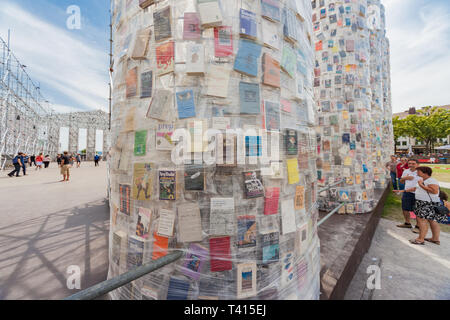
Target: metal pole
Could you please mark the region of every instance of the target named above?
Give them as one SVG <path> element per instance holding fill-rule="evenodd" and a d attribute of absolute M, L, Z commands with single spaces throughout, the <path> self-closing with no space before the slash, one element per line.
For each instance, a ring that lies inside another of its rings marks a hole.
<path fill-rule="evenodd" d="M 345 204 L 346 203 L 341 203 L 340 205 L 328 214 L 322 219 L 318 222 L 317 227 L 318 227 L 325 222 L 332 216 L 342 208 Z"/>
<path fill-rule="evenodd" d="M 319 194 L 330 189 L 335 186 L 340 184 L 344 182 L 344 180 L 340 180 L 340 181 L 326 187 L 325 188 L 318 191 Z"/>
<path fill-rule="evenodd" d="M 92 300 L 101 296 L 137 279 L 158 269 L 164 266 L 176 261 L 182 257 L 183 253 L 182 251 L 174 251 L 166 256 L 130 271 L 111 279 L 105 281 L 87 289 L 66 298 L 63 300 Z"/>

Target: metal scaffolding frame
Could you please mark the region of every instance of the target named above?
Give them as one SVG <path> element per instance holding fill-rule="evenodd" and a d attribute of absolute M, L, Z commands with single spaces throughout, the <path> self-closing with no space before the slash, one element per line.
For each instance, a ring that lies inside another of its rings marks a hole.
<path fill-rule="evenodd" d="M 48 101 L 41 94 L 39 85 L 35 84 L 26 71 L 26 66 L 20 63 L 12 51 L 10 45 L 10 36 L 8 31 L 8 41 L 4 41 L 0 36 L 0 171 L 4 169 L 8 161 L 20 151 L 31 155 L 41 153 L 55 157 L 60 150 L 60 127 L 69 127 L 69 152 L 78 152 L 78 138 L 79 128 L 84 128 L 88 130 L 87 137 L 87 159 L 91 160 L 95 154 L 95 135 L 97 130 L 104 130 L 103 154 L 107 153 L 109 142 L 109 129 L 108 114 L 102 111 L 82 112 L 76 112 L 65 114 L 55 112 Z"/>

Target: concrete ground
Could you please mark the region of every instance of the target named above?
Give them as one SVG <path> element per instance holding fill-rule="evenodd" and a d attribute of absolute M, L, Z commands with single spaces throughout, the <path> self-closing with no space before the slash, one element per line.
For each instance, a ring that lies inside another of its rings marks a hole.
<path fill-rule="evenodd" d="M 38 172 L 28 168 L 28 176 L 9 178 L 4 171 L 0 173 L 0 299 L 62 299 L 76 292 L 67 288 L 67 268 L 72 265 L 81 267 L 81 288 L 83 289 L 106 279 L 108 266 L 109 211 L 106 199 L 106 164 L 102 163 L 100 168 L 95 168 L 93 163 L 83 163 L 81 168 L 71 170 L 71 181 L 62 183 L 58 168 L 55 163 L 48 169 Z"/>
<path fill-rule="evenodd" d="M 424 246 L 411 245 L 409 239 L 414 239 L 418 236 L 407 229 L 400 229 L 396 227 L 398 223 L 381 218 L 369 251 L 365 256 L 347 291 L 345 300 L 450 300 L 450 234 L 441 232 L 441 246 L 428 243 Z M 369 290 L 366 285 L 368 278 L 373 272 L 366 273 L 370 265 L 379 265 L 381 272 L 381 289 Z"/>

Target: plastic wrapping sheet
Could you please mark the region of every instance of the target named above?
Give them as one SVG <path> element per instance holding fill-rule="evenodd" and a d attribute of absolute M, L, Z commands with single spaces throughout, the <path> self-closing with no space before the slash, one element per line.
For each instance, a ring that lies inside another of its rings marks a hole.
<path fill-rule="evenodd" d="M 317 233 L 317 159 L 316 113 L 313 96 L 312 8 L 310 1 L 240 0 L 213 1 L 209 0 L 124 1 L 115 0 L 113 5 L 114 81 L 110 167 L 111 191 L 110 278 L 178 250 L 184 253 L 183 258 L 110 293 L 114 299 L 319 299 L 320 254 Z"/>
<path fill-rule="evenodd" d="M 332 209 L 342 202 L 347 204 L 339 212 L 349 214 L 369 212 L 374 208 L 374 162 L 372 146 L 374 138 L 372 115 L 372 95 L 370 59 L 370 33 L 366 23 L 367 15 L 367 1 L 343 1 L 317 0 L 312 2 L 315 51 L 316 55 L 314 88 L 316 105 L 319 111 L 317 127 L 319 147 L 318 172 L 320 185 L 325 186 L 344 179 L 343 183 L 321 194 L 321 205 L 323 209 Z"/>

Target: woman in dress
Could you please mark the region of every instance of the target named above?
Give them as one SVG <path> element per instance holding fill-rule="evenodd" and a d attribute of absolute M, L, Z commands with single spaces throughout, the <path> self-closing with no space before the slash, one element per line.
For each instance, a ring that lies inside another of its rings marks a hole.
<path fill-rule="evenodd" d="M 426 241 L 440 246 L 440 239 L 439 241 L 440 231 L 439 223 L 446 222 L 447 217 L 441 217 L 437 215 L 434 209 L 434 206 L 440 203 L 439 192 L 439 183 L 436 179 L 432 178 L 432 169 L 428 167 L 417 167 L 417 173 L 420 178 L 416 186 L 415 195 L 416 202 L 415 205 L 414 212 L 416 216 L 420 231 L 418 238 L 410 241 L 413 244 L 420 245 L 424 245 Z M 432 238 L 425 238 L 428 231 L 428 225 L 430 225 L 432 233 Z"/>

